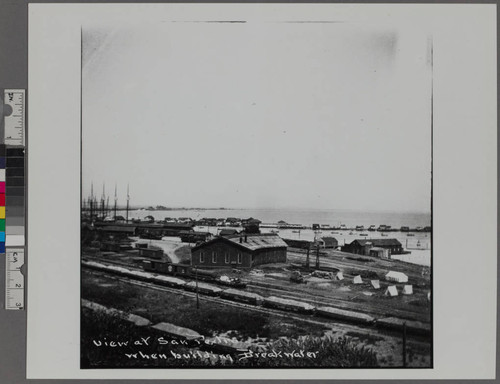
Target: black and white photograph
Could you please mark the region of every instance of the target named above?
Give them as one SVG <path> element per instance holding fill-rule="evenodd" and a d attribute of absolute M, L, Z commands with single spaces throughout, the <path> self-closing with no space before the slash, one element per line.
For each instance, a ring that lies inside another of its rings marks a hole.
<path fill-rule="evenodd" d="M 411 26 L 336 22 L 319 20 L 276 22 L 196 20 L 132 25 L 81 25 L 81 142 L 81 368 L 428 368 L 433 367 L 432 308 L 432 145 L 433 40 L 430 32 Z"/>

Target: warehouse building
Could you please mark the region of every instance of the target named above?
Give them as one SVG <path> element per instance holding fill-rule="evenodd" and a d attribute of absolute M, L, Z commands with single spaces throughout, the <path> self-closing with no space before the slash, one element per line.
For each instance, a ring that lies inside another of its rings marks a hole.
<path fill-rule="evenodd" d="M 386 255 L 389 259 L 391 254 L 400 254 L 404 253 L 402 245 L 398 240 L 394 238 L 388 239 L 357 239 L 353 241 L 349 244 L 343 246 L 341 251 L 357 254 L 369 256 L 371 255 L 371 250 L 374 248 L 380 248 L 388 250 L 388 254 L 381 257 L 386 257 Z"/>
<path fill-rule="evenodd" d="M 278 236 L 274 234 L 242 234 L 230 236 L 222 237 L 217 237 L 212 240 L 193 247 L 191 251 L 192 259 L 192 265 L 203 267 L 222 268 L 236 268 L 249 269 L 258 265 L 270 263 L 286 262 L 287 244 Z"/>

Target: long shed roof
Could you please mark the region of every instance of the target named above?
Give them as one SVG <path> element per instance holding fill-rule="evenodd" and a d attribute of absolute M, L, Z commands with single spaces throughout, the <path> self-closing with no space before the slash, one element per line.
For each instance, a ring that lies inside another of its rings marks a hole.
<path fill-rule="evenodd" d="M 357 243 L 362 246 L 364 246 L 368 243 L 371 243 L 374 247 L 391 246 L 399 246 L 403 245 L 396 239 L 394 238 L 391 238 L 387 239 L 357 239 L 355 240 L 350 244 Z"/>
<path fill-rule="evenodd" d="M 135 233 L 136 227 L 115 226 L 106 226 L 99 228 L 99 229 L 106 232 L 110 232 L 127 233 Z"/>
<path fill-rule="evenodd" d="M 197 246 L 192 248 L 192 251 L 217 242 L 225 242 L 245 249 L 251 251 L 255 251 L 260 249 L 277 248 L 286 248 L 287 244 L 276 234 L 242 234 L 236 235 L 222 237 L 218 237 L 210 241 L 201 244 Z"/>

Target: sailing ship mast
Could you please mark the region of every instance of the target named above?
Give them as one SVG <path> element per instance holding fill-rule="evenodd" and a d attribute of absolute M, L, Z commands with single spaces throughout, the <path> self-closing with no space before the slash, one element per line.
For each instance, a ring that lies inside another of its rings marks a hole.
<path fill-rule="evenodd" d="M 129 213 L 129 202 L 130 198 L 129 193 L 129 184 L 127 184 L 127 197 L 126 214 L 126 223 L 128 223 Z"/>
<path fill-rule="evenodd" d="M 105 216 L 104 210 L 105 208 L 105 183 L 103 183 L 103 192 L 101 198 L 101 210 L 102 220 L 104 220 Z"/>
<path fill-rule="evenodd" d="M 93 220 L 93 182 L 91 182 L 91 186 L 90 203 L 90 221 L 92 224 Z"/>
<path fill-rule="evenodd" d="M 115 182 L 115 186 L 114 203 L 114 218 L 115 222 L 116 220 L 117 214 L 116 216 L 117 210 L 117 186 Z"/>

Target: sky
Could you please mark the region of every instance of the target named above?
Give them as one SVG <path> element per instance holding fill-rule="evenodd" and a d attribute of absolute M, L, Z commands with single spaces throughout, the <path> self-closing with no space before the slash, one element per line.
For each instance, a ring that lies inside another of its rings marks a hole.
<path fill-rule="evenodd" d="M 91 183 L 100 196 L 104 182 L 111 197 L 117 184 L 119 204 L 124 204 L 128 183 L 132 205 L 165 205 L 170 207 L 297 208 L 430 212 L 431 176 L 431 75 L 429 39 L 426 33 L 409 28 L 353 23 L 214 23 L 167 22 L 150 25 L 106 26 L 84 26 L 83 31 L 82 68 L 82 173 L 83 196 L 89 196 Z"/>

